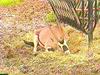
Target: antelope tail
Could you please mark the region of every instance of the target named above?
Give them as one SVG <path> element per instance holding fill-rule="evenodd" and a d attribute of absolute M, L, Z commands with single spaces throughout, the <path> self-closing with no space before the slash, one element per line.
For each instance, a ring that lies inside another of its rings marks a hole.
<path fill-rule="evenodd" d="M 23 40 L 25 44 L 29 45 L 33 47 L 34 47 L 34 43 L 33 42 L 29 42 L 25 40 Z"/>

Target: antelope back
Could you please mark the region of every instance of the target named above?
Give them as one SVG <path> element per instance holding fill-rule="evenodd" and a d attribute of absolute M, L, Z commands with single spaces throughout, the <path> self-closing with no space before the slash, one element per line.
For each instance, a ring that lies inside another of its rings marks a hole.
<path fill-rule="evenodd" d="M 42 44 L 44 44 L 45 46 L 48 46 L 48 47 L 57 47 L 57 43 L 58 41 L 62 41 L 64 39 L 64 31 L 62 27 L 59 26 L 50 26 L 50 27 L 45 27 L 41 29 L 40 33 L 39 33 L 39 39 L 41 41 L 40 46 L 44 46 Z M 43 43 L 41 44 L 41 43 Z"/>

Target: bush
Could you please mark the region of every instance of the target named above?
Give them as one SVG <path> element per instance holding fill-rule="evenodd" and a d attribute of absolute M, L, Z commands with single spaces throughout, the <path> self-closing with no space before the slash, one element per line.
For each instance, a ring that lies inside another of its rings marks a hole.
<path fill-rule="evenodd" d="M 22 2 L 22 0 L 0 0 L 0 6 L 14 6 Z"/>
<path fill-rule="evenodd" d="M 57 19 L 55 14 L 53 13 L 55 12 L 48 12 L 50 13 L 46 14 L 45 18 L 44 18 L 46 22 L 56 22 Z"/>

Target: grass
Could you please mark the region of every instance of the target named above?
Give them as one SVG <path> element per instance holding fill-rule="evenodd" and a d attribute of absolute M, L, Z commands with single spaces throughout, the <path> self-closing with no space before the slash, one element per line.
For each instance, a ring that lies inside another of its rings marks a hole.
<path fill-rule="evenodd" d="M 99 67 L 100 59 L 100 49 L 99 45 L 100 41 L 100 34 L 99 36 L 100 31 L 100 27 L 96 27 L 94 34 L 94 43 L 92 48 L 93 53 L 93 57 L 91 58 L 90 59 L 87 55 L 87 40 L 86 35 L 82 34 L 81 32 L 77 31 L 69 26 L 65 28 L 65 32 L 68 33 L 70 32 L 70 35 L 68 43 L 72 54 L 67 55 L 62 52 L 55 50 L 57 51 L 51 52 L 45 52 L 39 51 L 36 56 L 34 54 L 32 50 L 33 48 L 24 44 L 22 40 L 32 41 L 33 39 L 33 33 L 34 32 L 30 31 L 27 33 L 21 32 L 17 35 L 11 36 L 13 37 L 7 37 L 7 36 L 3 39 L 6 39 L 4 45 L 9 47 L 4 50 L 8 51 L 7 58 L 5 61 L 5 65 L 7 66 L 8 69 L 9 67 L 10 69 L 5 71 L 6 70 L 2 71 L 5 72 L 9 73 L 9 75 L 73 75 L 73 71 L 74 72 L 78 75 L 99 75 L 100 71 Z M 16 67 L 15 70 L 18 69 L 17 73 L 14 73 L 16 72 L 9 70 L 13 67 L 12 66 Z M 11 39 L 13 40 L 8 40 Z M 79 50 L 78 52 L 76 51 Z M 10 53 L 9 51 L 10 49 Z"/>
<path fill-rule="evenodd" d="M 94 43 L 92 49 L 93 53 L 93 57 L 89 58 L 87 51 L 87 39 L 86 35 L 82 34 L 81 32 L 77 31 L 69 26 L 65 28 L 65 32 L 68 33 L 70 33 L 70 38 L 69 36 L 68 44 L 72 54 L 67 55 L 62 52 L 55 50 L 57 51 L 51 52 L 47 52 L 39 51 L 36 56 L 35 54 L 34 56 L 33 49 L 33 47 L 28 46 L 24 44 L 23 40 L 32 41 L 33 41 L 34 38 L 32 38 L 33 36 L 33 31 L 29 31 L 29 32 L 22 31 L 15 29 L 12 32 L 15 34 L 5 35 L 7 34 L 3 35 L 6 36 L 2 39 L 4 48 L 3 51 L 1 48 L 0 53 L 0 55 L 5 58 L 3 58 L 4 61 L 2 67 L 0 64 L 0 72 L 4 73 L 8 73 L 10 75 L 100 75 L 100 26 L 98 27 L 96 27 L 94 34 Z M 14 6 L 20 3 L 22 1 L 20 0 L 0 0 L 0 6 Z M 55 22 L 56 20 L 56 18 L 52 11 L 45 16 L 46 23 L 47 22 Z M 2 61 L 1 58 L 0 60 Z"/>
<path fill-rule="evenodd" d="M 7 6 L 5 7 L 10 6 L 14 6 L 19 4 L 23 1 L 21 0 L 0 0 L 0 6 Z"/>

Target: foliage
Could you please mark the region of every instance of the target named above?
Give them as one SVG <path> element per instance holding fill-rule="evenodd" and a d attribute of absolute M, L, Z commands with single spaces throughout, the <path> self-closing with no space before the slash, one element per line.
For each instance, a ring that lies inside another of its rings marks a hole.
<path fill-rule="evenodd" d="M 48 12 L 50 13 L 46 14 L 45 18 L 44 18 L 46 22 L 56 22 L 57 19 L 55 14 L 53 13 L 55 12 Z"/>
<path fill-rule="evenodd" d="M 0 0 L 0 6 L 14 6 L 20 3 L 22 0 Z"/>

